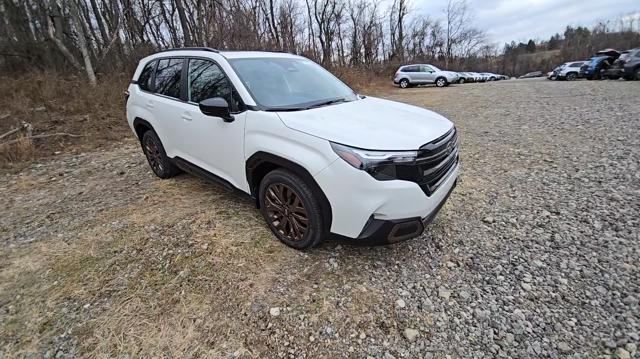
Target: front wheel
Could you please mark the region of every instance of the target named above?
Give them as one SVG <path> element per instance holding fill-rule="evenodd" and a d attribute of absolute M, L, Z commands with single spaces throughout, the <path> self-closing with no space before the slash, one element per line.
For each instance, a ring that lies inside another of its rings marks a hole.
<path fill-rule="evenodd" d="M 640 68 L 639 68 L 637 69 L 636 69 L 634 74 L 635 80 L 639 80 L 640 82 Z"/>
<path fill-rule="evenodd" d="M 459 81 L 460 84 L 464 84 L 465 83 L 465 79 L 463 78 L 462 77 Z"/>
<path fill-rule="evenodd" d="M 577 74 L 573 73 L 570 73 L 566 75 L 566 80 L 568 81 L 572 81 L 576 79 L 577 78 Z"/>
<path fill-rule="evenodd" d="M 277 169 L 267 174 L 260 183 L 259 194 L 260 210 L 269 227 L 278 239 L 286 245 L 299 250 L 311 248 L 319 244 L 326 235 L 325 224 L 320 203 L 307 183 L 297 175 L 285 170 Z"/>
<path fill-rule="evenodd" d="M 399 84 L 400 88 L 408 88 L 409 86 L 409 81 L 407 79 L 404 79 L 400 80 Z"/>
<path fill-rule="evenodd" d="M 437 79 L 435 83 L 437 87 L 443 87 L 447 85 L 447 80 L 441 77 Z"/>

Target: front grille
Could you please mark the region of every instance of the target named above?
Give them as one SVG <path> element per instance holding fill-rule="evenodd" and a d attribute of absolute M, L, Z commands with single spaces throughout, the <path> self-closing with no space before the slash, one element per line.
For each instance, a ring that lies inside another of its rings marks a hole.
<path fill-rule="evenodd" d="M 449 173 L 459 161 L 458 148 L 458 138 L 456 129 L 454 128 L 444 135 L 426 144 L 420 148 L 417 159 L 414 163 L 406 165 L 398 165 L 396 168 L 397 178 L 417 183 L 427 196 L 432 195 L 444 181 L 447 177 Z"/>

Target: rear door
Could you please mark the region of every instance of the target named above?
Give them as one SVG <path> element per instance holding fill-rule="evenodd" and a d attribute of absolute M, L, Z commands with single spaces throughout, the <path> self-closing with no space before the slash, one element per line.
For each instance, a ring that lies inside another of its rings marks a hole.
<path fill-rule="evenodd" d="M 410 82 L 415 84 L 416 83 L 420 83 L 419 71 L 419 67 L 416 65 L 411 65 L 409 66 L 405 66 L 402 71 L 408 77 Z"/>
<path fill-rule="evenodd" d="M 185 142 L 181 116 L 182 110 L 185 105 L 182 84 L 182 77 L 184 58 L 164 58 L 158 59 L 155 73 L 153 77 L 153 83 L 151 87 L 153 94 L 147 97 L 145 105 L 154 115 L 156 120 L 153 124 L 154 128 L 158 134 L 169 157 L 181 156 L 184 150 L 184 142 Z"/>

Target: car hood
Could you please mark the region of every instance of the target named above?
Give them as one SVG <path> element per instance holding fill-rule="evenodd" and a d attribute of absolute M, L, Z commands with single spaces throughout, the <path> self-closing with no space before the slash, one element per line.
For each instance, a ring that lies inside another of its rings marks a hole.
<path fill-rule="evenodd" d="M 279 116 L 287 127 L 334 142 L 363 149 L 384 150 L 413 150 L 441 136 L 451 129 L 453 125 L 449 120 L 434 112 L 422 108 L 401 103 L 372 97 L 357 100 L 303 111 L 278 112 Z"/>

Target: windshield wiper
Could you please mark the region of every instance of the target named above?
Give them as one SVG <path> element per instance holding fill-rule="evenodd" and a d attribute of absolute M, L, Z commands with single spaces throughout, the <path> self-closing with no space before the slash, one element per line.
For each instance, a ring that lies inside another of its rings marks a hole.
<path fill-rule="evenodd" d="M 312 104 L 306 107 L 306 109 L 310 109 L 314 108 L 321 107 L 337 103 L 346 102 L 350 101 L 345 98 L 334 98 L 336 99 L 332 99 Z"/>
<path fill-rule="evenodd" d="M 321 107 L 337 103 L 346 102 L 351 102 L 346 98 L 332 98 L 334 99 L 323 100 L 318 102 L 314 102 L 310 104 L 302 106 L 295 106 L 273 107 L 265 109 L 265 111 L 277 112 L 294 111 L 306 110 L 314 108 Z"/>
<path fill-rule="evenodd" d="M 306 107 L 271 107 L 273 108 L 268 108 L 264 109 L 264 111 L 271 112 L 287 112 L 296 111 L 305 110 L 308 108 Z"/>

